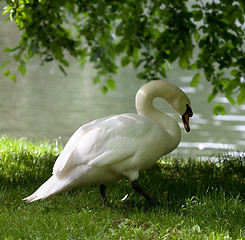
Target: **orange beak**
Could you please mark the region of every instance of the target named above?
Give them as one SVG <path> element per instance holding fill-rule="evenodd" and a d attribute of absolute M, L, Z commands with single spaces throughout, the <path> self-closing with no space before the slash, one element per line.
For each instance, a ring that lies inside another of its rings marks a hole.
<path fill-rule="evenodd" d="M 186 130 L 188 133 L 190 130 L 189 121 L 189 117 L 190 113 L 186 113 L 188 114 L 184 114 L 182 118 L 183 123 Z"/>

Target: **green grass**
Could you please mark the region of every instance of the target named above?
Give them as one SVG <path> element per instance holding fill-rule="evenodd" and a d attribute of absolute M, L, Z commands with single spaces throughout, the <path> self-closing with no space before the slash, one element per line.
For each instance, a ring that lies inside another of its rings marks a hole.
<path fill-rule="evenodd" d="M 41 185 L 51 174 L 53 164 L 62 148 L 46 141 L 38 142 L 30 142 L 24 139 L 17 140 L 9 137 L 1 137 L 0 145 L 0 239 L 211 239 L 245 239 L 245 159 L 241 157 L 233 157 L 226 155 L 220 155 L 218 162 L 202 161 L 198 159 L 171 159 L 165 158 L 158 164 L 141 174 L 139 181 L 142 187 L 163 202 L 162 206 L 149 205 L 141 196 L 134 192 L 129 181 L 124 179 L 114 184 L 108 185 L 106 192 L 110 203 L 110 207 L 102 207 L 97 186 L 88 186 L 55 196 L 47 200 L 27 204 L 20 199 L 29 195 Z M 120 201 L 127 194 L 128 200 Z"/>

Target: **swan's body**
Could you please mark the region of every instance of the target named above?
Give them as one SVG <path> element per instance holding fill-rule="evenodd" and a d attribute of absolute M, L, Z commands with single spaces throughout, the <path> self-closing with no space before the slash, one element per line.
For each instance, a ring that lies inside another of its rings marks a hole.
<path fill-rule="evenodd" d="M 133 187 L 144 196 L 137 182 L 139 176 L 139 172 L 152 166 L 159 158 L 175 149 L 179 144 L 181 137 L 181 131 L 177 122 L 171 117 L 154 109 L 152 102 L 155 97 L 164 97 L 180 115 L 185 116 L 185 128 L 189 131 L 188 117 L 192 115 L 189 99 L 179 88 L 165 81 L 151 81 L 143 86 L 138 92 L 136 96 L 136 104 L 137 114 L 131 113 L 111 116 L 95 120 L 79 128 L 73 135 L 56 161 L 53 168 L 53 175 L 31 195 L 25 199 L 30 202 L 35 200 L 44 199 L 55 194 L 66 191 L 72 188 L 84 185 L 95 184 L 103 185 L 114 182 L 125 176 L 138 185 Z M 104 188 L 101 192 L 103 198 L 105 195 Z M 187 106 L 190 108 L 187 112 Z"/>

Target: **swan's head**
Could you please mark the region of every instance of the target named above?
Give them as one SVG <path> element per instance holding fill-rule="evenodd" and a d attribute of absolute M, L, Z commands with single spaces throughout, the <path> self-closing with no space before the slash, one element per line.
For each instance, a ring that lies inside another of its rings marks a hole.
<path fill-rule="evenodd" d="M 167 100 L 170 104 L 176 111 L 180 116 L 181 117 L 185 128 L 188 133 L 190 130 L 189 122 L 189 118 L 193 116 L 193 113 L 191 108 L 191 104 L 189 99 L 185 93 L 182 90 L 175 86 L 173 86 L 172 89 L 172 94 L 169 94 L 168 98 Z M 170 87 L 169 89 L 171 89 Z"/>

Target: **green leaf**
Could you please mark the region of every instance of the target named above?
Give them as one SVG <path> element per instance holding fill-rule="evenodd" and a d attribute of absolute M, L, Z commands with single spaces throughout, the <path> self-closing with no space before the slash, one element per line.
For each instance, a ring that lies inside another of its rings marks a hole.
<path fill-rule="evenodd" d="M 137 78 L 142 79 L 148 80 L 146 78 L 146 73 L 142 72 L 138 74 L 137 73 Z"/>
<path fill-rule="evenodd" d="M 191 13 L 193 13 L 193 17 L 194 21 L 197 21 L 195 22 L 202 20 L 203 18 L 203 14 L 202 10 L 195 10 Z"/>
<path fill-rule="evenodd" d="M 59 60 L 64 66 L 69 67 L 69 62 L 66 60 L 62 58 L 63 59 L 59 59 Z"/>
<path fill-rule="evenodd" d="M 11 62 L 11 60 L 8 60 L 4 62 L 0 67 L 0 68 L 4 68 L 5 66 Z"/>
<path fill-rule="evenodd" d="M 118 53 L 119 53 L 123 52 L 126 48 L 126 46 L 125 41 L 122 41 L 118 43 L 115 47 L 115 51 Z"/>
<path fill-rule="evenodd" d="M 197 68 L 197 63 L 195 63 L 189 66 L 190 71 L 191 70 L 193 70 Z"/>
<path fill-rule="evenodd" d="M 145 60 L 144 59 L 140 59 L 135 65 L 136 70 Z"/>
<path fill-rule="evenodd" d="M 222 78 L 221 77 L 220 82 L 226 89 L 227 87 L 228 89 L 229 85 L 230 80 L 226 78 Z"/>
<path fill-rule="evenodd" d="M 243 104 L 245 100 L 245 96 L 241 93 L 237 96 L 237 102 L 239 105 Z"/>
<path fill-rule="evenodd" d="M 97 84 L 101 81 L 99 76 L 97 75 L 93 80 L 93 84 Z"/>
<path fill-rule="evenodd" d="M 26 72 L 26 67 L 23 65 L 19 65 L 18 68 L 18 70 L 23 76 Z"/>
<path fill-rule="evenodd" d="M 196 32 L 195 30 L 194 37 L 196 41 L 196 42 L 200 39 L 200 35 L 197 30 Z"/>
<path fill-rule="evenodd" d="M 16 82 L 16 75 L 14 74 L 11 75 L 7 78 L 10 80 L 14 80 L 12 81 Z"/>
<path fill-rule="evenodd" d="M 4 51 L 5 52 L 13 52 L 13 49 L 9 48 L 5 48 Z"/>
<path fill-rule="evenodd" d="M 65 76 L 67 76 L 67 73 L 61 64 L 59 64 L 59 67 L 61 71 L 62 71 Z"/>
<path fill-rule="evenodd" d="M 161 70 L 159 70 L 160 75 L 164 78 L 166 78 L 167 77 L 165 68 L 162 67 Z"/>
<path fill-rule="evenodd" d="M 124 56 L 121 61 L 121 65 L 124 67 L 128 65 L 130 62 L 130 58 L 128 56 Z"/>
<path fill-rule="evenodd" d="M 194 87 L 195 86 L 199 83 L 200 77 L 200 73 L 196 73 L 198 74 L 195 74 L 190 84 L 190 86 Z"/>
<path fill-rule="evenodd" d="M 241 86 L 240 91 L 244 98 L 245 98 L 245 86 L 243 86 L 245 85 Z"/>
<path fill-rule="evenodd" d="M 10 70 L 4 70 L 3 73 L 6 77 L 7 76 L 10 74 Z"/>
<path fill-rule="evenodd" d="M 193 7 L 191 8 L 201 8 L 201 5 L 195 4 L 191 6 Z"/>
<path fill-rule="evenodd" d="M 224 105 L 215 104 L 215 106 L 213 110 L 213 111 L 215 115 L 220 115 L 218 114 L 224 115 L 226 113 Z"/>
<path fill-rule="evenodd" d="M 237 18 L 240 23 L 240 24 L 244 24 L 244 14 L 242 10 L 243 9 L 240 9 L 236 4 L 236 7 L 234 7 L 234 11 L 233 12 L 234 18 Z"/>
<path fill-rule="evenodd" d="M 242 12 L 240 11 L 237 17 L 238 17 L 239 22 L 243 25 L 244 23 L 244 16 Z"/>
<path fill-rule="evenodd" d="M 233 76 L 237 76 L 235 75 L 239 74 L 239 70 L 235 69 L 231 71 L 231 75 Z"/>
<path fill-rule="evenodd" d="M 189 62 L 188 58 L 184 57 L 183 57 L 179 59 L 179 66 L 183 69 L 188 68 L 189 64 Z"/>
<path fill-rule="evenodd" d="M 226 47 L 230 49 L 234 49 L 234 45 L 233 45 L 232 41 L 228 40 L 230 41 L 228 41 L 223 45 Z"/>
<path fill-rule="evenodd" d="M 217 94 L 211 93 L 208 97 L 208 102 L 211 102 L 215 96 Z"/>
<path fill-rule="evenodd" d="M 237 104 L 236 103 L 235 101 L 231 96 L 227 95 L 226 96 L 227 100 L 233 105 Z"/>
<path fill-rule="evenodd" d="M 101 90 L 103 94 L 106 94 L 108 91 L 109 90 L 107 86 L 102 86 Z"/>
<path fill-rule="evenodd" d="M 3 15 L 11 11 L 12 7 L 11 6 L 7 6 L 3 8 L 5 10 L 2 12 L 2 16 Z"/>
<path fill-rule="evenodd" d="M 107 84 L 111 89 L 115 89 L 115 84 L 114 80 L 110 79 L 108 79 L 107 82 Z"/>
<path fill-rule="evenodd" d="M 243 85 L 240 89 L 240 93 L 237 97 L 237 103 L 240 105 L 244 103 L 245 99 L 245 88 Z"/>

